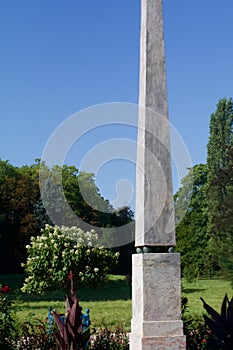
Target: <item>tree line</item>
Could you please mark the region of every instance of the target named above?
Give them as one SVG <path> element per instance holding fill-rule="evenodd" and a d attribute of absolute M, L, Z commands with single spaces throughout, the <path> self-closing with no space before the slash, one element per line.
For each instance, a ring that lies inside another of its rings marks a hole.
<path fill-rule="evenodd" d="M 109 201 L 103 198 L 95 183 L 94 175 L 90 173 L 81 172 L 74 166 L 55 166 L 51 169 L 42 164 L 38 158 L 34 164 L 20 167 L 16 167 L 4 160 L 0 160 L 0 273 L 22 273 L 21 264 L 25 262 L 27 257 L 26 246 L 30 241 L 30 237 L 40 235 L 40 231 L 44 228 L 46 224 L 53 224 L 49 216 L 44 207 L 44 203 L 49 200 L 49 196 L 53 197 L 50 202 L 52 212 L 56 212 L 62 226 L 64 220 L 70 218 L 64 218 L 62 204 L 59 200 L 59 196 L 62 190 L 68 203 L 81 222 L 96 226 L 100 238 L 103 242 L 112 239 L 114 228 L 123 226 L 130 223 L 127 234 L 133 236 L 133 213 L 129 207 L 113 208 Z M 132 243 L 116 250 L 122 250 L 118 272 L 124 273 L 128 273 L 130 268 L 129 262 L 129 258 L 133 244 Z M 41 176 L 41 169 L 43 169 L 42 174 L 47 177 L 46 185 L 48 189 L 46 192 L 48 198 L 44 197 L 42 201 L 39 185 L 39 176 Z M 82 194 L 83 192 L 88 193 L 88 196 L 96 205 L 88 204 Z M 62 185 L 56 182 L 56 175 L 60 171 L 62 175 Z M 109 228 L 109 234 L 102 235 L 102 228 Z M 80 184 L 84 190 L 80 191 Z M 69 226 L 73 225 L 71 220 Z"/>
<path fill-rule="evenodd" d="M 189 171 L 182 181 L 182 184 L 175 196 L 175 207 L 177 226 L 177 243 L 176 250 L 181 253 L 182 272 L 184 276 L 190 280 L 197 277 L 206 277 L 221 276 L 233 282 L 233 103 L 232 99 L 223 98 L 218 101 L 215 112 L 211 114 L 209 128 L 209 137 L 207 147 L 207 156 L 206 163 L 194 165 Z"/>
<path fill-rule="evenodd" d="M 62 215 L 63 211 L 62 205 L 59 201 L 60 192 L 63 191 L 69 205 L 81 220 L 80 227 L 83 222 L 96 226 L 100 239 L 104 243 L 111 241 L 113 247 L 117 245 L 117 238 L 113 233 L 115 227 L 122 227 L 123 234 L 128 237 L 129 244 L 117 248 L 120 253 L 120 266 L 115 272 L 127 274 L 131 272 L 131 255 L 134 250 L 134 216 L 129 207 L 115 209 L 111 206 L 110 202 L 102 197 L 95 183 L 94 174 L 81 172 L 74 166 L 54 167 L 50 169 L 44 165 L 44 173 L 47 179 L 48 190 L 42 201 L 39 185 L 39 173 L 43 164 L 37 159 L 34 164 L 20 167 L 15 167 L 7 161 L 0 160 L 0 273 L 17 273 L 22 272 L 21 263 L 26 261 L 26 246 L 30 241 L 31 236 L 37 236 L 46 224 L 53 224 L 44 207 L 46 201 L 50 202 L 50 210 L 57 215 L 58 219 L 64 219 Z M 232 99 L 223 98 L 218 101 L 215 112 L 211 114 L 210 121 L 206 163 L 194 165 L 182 181 L 181 186 L 174 197 L 176 221 L 177 251 L 181 253 L 182 275 L 190 280 L 197 277 L 211 277 L 220 275 L 232 281 L 233 277 L 233 103 Z M 62 172 L 62 186 L 57 183 L 55 173 Z M 83 197 L 80 185 L 91 200 L 90 204 Z M 52 202 L 48 196 L 53 196 Z M 102 228 L 108 228 L 103 233 Z"/>

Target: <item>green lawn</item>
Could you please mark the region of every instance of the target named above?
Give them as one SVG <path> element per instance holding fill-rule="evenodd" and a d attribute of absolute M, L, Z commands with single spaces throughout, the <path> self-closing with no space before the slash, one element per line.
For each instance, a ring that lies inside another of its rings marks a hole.
<path fill-rule="evenodd" d="M 103 287 L 95 289 L 82 289 L 77 291 L 77 296 L 84 311 L 87 306 L 90 310 L 90 314 L 93 328 L 97 328 L 101 326 L 107 326 L 113 328 L 116 326 L 123 326 L 125 330 L 130 330 L 131 308 L 131 295 L 129 286 L 126 282 L 124 276 L 116 276 L 110 275 L 108 283 Z M 46 293 L 46 295 L 39 296 L 23 294 L 19 290 L 23 283 L 23 276 L 19 275 L 6 275 L 0 277 L 1 282 L 8 285 L 14 289 L 13 299 L 16 300 L 14 307 L 19 322 L 29 321 L 33 318 L 38 318 L 45 321 L 47 314 L 47 310 L 49 306 L 56 309 L 59 313 L 64 313 L 65 309 L 64 296 L 64 292 L 60 290 Z"/>
<path fill-rule="evenodd" d="M 195 315 L 203 315 L 203 310 L 202 303 L 199 297 L 202 297 L 207 303 L 213 307 L 219 312 L 221 307 L 222 302 L 225 295 L 227 293 L 229 298 L 233 298 L 233 290 L 231 286 L 230 282 L 225 281 L 220 279 L 215 279 L 211 280 L 197 280 L 191 283 L 184 280 L 182 282 L 182 295 L 186 296 L 188 299 L 189 310 L 191 314 Z"/>
<path fill-rule="evenodd" d="M 87 306 L 89 308 L 93 327 L 97 328 L 105 325 L 113 329 L 116 326 L 123 326 L 125 330 L 130 331 L 131 309 L 131 298 L 130 287 L 125 281 L 124 276 L 114 276 L 110 275 L 108 283 L 104 287 L 96 289 L 81 289 L 77 294 L 84 311 Z M 14 308 L 18 319 L 21 322 L 27 321 L 33 318 L 38 318 L 42 320 L 46 320 L 47 311 L 48 307 L 56 308 L 60 313 L 64 313 L 64 293 L 61 291 L 50 292 L 42 296 L 32 296 L 23 294 L 18 291 L 23 282 L 23 276 L 19 275 L 7 276 L 0 276 L 0 282 L 8 285 L 14 289 L 13 299 L 16 300 Z M 188 298 L 189 312 L 193 315 L 197 315 L 201 316 L 203 312 L 202 304 L 199 297 L 203 297 L 205 301 L 215 308 L 220 310 L 221 302 L 226 292 L 231 299 L 233 292 L 229 282 L 218 280 L 196 280 L 195 282 L 189 283 L 184 280 L 182 288 L 182 294 Z"/>

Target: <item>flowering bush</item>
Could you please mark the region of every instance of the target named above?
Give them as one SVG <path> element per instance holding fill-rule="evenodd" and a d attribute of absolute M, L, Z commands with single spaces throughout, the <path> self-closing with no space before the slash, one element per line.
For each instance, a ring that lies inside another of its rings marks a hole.
<path fill-rule="evenodd" d="M 89 349 L 96 350 L 128 350 L 129 348 L 129 337 L 127 333 L 122 329 L 118 327 L 117 326 L 114 332 L 111 330 L 105 327 L 106 328 L 100 328 L 95 335 L 92 335 Z"/>
<path fill-rule="evenodd" d="M 25 322 L 20 325 L 21 330 L 20 334 L 11 341 L 11 346 L 10 350 L 16 349 L 19 350 L 40 350 L 38 349 L 49 350 L 56 349 L 56 344 L 53 338 L 48 334 L 46 325 L 42 320 L 36 319 L 31 322 Z"/>
<path fill-rule="evenodd" d="M 106 279 L 106 274 L 117 264 L 119 253 L 115 253 L 102 247 L 97 245 L 98 237 L 95 231 L 85 232 L 77 227 L 56 227 L 46 225 L 45 229 L 41 229 L 41 235 L 36 237 L 31 237 L 31 241 L 27 247 L 28 256 L 26 264 L 22 264 L 27 275 L 25 282 L 22 288 L 22 292 L 35 293 L 42 293 L 49 289 L 54 289 L 58 287 L 62 287 L 68 290 L 68 285 L 67 276 L 69 271 L 73 270 L 75 283 L 78 283 L 79 287 L 82 285 L 92 286 L 93 287 L 102 284 Z"/>

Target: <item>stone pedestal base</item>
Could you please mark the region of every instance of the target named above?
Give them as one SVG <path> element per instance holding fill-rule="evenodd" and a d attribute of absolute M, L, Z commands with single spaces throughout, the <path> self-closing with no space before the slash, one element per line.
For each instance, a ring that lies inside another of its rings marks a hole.
<path fill-rule="evenodd" d="M 186 349 L 186 341 L 185 336 L 181 336 L 161 337 L 145 337 L 141 338 L 131 334 L 130 337 L 130 349 L 135 350 L 182 350 Z"/>
<path fill-rule="evenodd" d="M 180 266 L 180 258 L 179 254 L 173 253 L 146 253 L 144 254 L 135 254 L 132 258 L 132 302 L 133 308 L 131 325 L 130 346 L 130 350 L 182 350 L 186 349 L 185 337 L 183 334 L 183 324 L 181 320 L 181 289 Z"/>

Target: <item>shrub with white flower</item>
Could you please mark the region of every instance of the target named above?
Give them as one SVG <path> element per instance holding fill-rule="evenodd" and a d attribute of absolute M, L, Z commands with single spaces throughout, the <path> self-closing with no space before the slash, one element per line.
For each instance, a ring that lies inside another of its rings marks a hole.
<path fill-rule="evenodd" d="M 106 276 L 109 271 L 117 265 L 119 253 L 115 253 L 102 247 L 97 245 L 98 237 L 97 233 L 93 230 L 86 232 L 77 227 L 56 227 L 46 225 L 45 229 L 41 229 L 41 235 L 31 238 L 30 244 L 26 246 L 28 255 L 26 264 L 22 264 L 27 275 L 21 291 L 31 293 L 42 293 L 50 289 L 63 288 L 67 289 L 69 286 L 68 274 L 71 269 L 74 276 L 74 281 L 79 287 L 84 285 L 93 287 L 103 284 L 106 280 Z"/>

